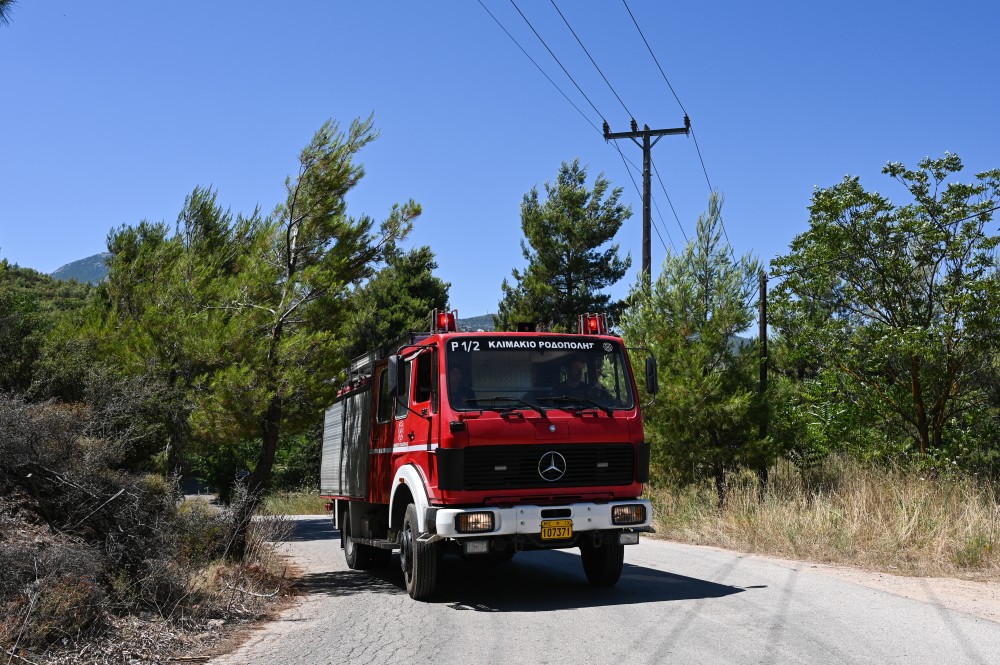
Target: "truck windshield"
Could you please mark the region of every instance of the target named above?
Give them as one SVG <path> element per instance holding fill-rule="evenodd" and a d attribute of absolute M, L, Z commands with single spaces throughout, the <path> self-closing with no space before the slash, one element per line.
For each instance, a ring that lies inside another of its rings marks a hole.
<path fill-rule="evenodd" d="M 451 407 L 460 410 L 505 410 L 514 408 L 599 409 L 608 412 L 613 409 L 631 409 L 634 405 L 632 382 L 621 344 L 603 339 L 579 337 L 535 336 L 488 337 L 464 336 L 448 339 L 446 346 L 448 379 L 447 392 Z"/>

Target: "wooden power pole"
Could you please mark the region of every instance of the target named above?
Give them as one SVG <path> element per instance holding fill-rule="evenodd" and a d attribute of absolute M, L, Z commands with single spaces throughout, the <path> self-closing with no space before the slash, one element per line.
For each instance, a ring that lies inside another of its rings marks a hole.
<path fill-rule="evenodd" d="M 759 274 L 759 346 L 760 360 L 759 391 L 762 399 L 759 427 L 759 438 L 762 440 L 766 438 L 768 433 L 768 426 L 769 410 L 765 402 L 768 383 L 767 312 L 767 274 L 762 270 Z M 763 501 L 768 489 L 769 479 L 768 461 L 764 461 L 758 469 L 759 489 L 760 500 Z"/>
<path fill-rule="evenodd" d="M 664 135 L 689 134 L 690 130 L 690 118 L 685 114 L 683 128 L 651 130 L 648 125 L 644 125 L 643 129 L 639 131 L 635 119 L 631 120 L 631 132 L 611 132 L 607 121 L 603 125 L 604 140 L 630 139 L 643 149 L 643 192 L 642 261 L 643 280 L 646 286 L 650 286 L 651 266 L 650 235 L 651 231 L 651 149 Z"/>

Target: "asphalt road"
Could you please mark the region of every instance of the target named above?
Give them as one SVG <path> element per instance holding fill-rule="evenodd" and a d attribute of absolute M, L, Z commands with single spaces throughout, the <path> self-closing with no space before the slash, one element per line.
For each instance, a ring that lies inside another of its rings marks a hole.
<path fill-rule="evenodd" d="M 491 566 L 448 556 L 442 561 L 436 598 L 426 603 L 412 601 L 405 592 L 396 556 L 388 569 L 375 573 L 348 570 L 329 517 L 301 517 L 293 538 L 282 546 L 304 571 L 304 600 L 258 631 L 234 653 L 210 661 L 219 664 L 504 663 L 754 663 L 896 663 L 917 664 L 1000 663 L 1000 624 L 947 609 L 938 604 L 906 598 L 831 577 L 802 565 L 647 539 L 626 548 L 624 576 L 614 589 L 593 589 L 586 581 L 577 551 L 525 552 L 508 563 Z"/>

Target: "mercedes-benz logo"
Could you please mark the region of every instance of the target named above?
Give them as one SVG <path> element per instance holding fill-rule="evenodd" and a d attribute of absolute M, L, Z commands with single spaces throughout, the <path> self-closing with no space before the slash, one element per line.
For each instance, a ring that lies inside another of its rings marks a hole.
<path fill-rule="evenodd" d="M 567 468 L 567 463 L 565 457 L 559 453 L 554 451 L 550 451 L 543 454 L 540 459 L 538 465 L 538 473 L 545 481 L 554 482 L 562 478 L 566 472 Z"/>

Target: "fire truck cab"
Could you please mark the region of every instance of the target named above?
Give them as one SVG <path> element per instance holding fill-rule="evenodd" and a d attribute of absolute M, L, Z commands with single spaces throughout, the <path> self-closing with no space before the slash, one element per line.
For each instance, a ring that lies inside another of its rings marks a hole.
<path fill-rule="evenodd" d="M 522 550 L 580 548 L 585 575 L 594 585 L 613 586 L 622 574 L 624 545 L 638 543 L 639 533 L 652 531 L 652 505 L 639 497 L 648 478 L 650 449 L 644 438 L 639 401 L 627 352 L 620 338 L 608 334 L 603 316 L 582 315 L 579 334 L 520 332 L 457 332 L 455 312 L 432 312 L 430 330 L 355 360 L 337 399 L 325 413 L 320 492 L 329 500 L 349 568 L 362 569 L 387 565 L 397 549 L 408 595 L 419 600 L 432 596 L 443 553 L 507 560 Z M 646 389 L 656 393 L 655 363 L 646 358 Z"/>

